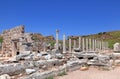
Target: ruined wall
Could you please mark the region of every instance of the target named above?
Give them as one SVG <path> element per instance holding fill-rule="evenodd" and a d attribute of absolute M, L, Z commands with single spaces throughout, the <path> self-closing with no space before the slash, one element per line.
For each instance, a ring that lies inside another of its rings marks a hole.
<path fill-rule="evenodd" d="M 21 53 L 25 51 L 40 51 L 42 50 L 44 46 L 44 42 L 50 43 L 49 42 L 54 40 L 54 37 L 52 36 L 47 36 L 45 37 L 40 34 L 26 33 L 24 31 L 24 26 L 22 25 L 20 26 L 18 26 L 12 29 L 3 31 L 2 35 L 3 39 L 2 48 L 2 54 L 5 56 L 6 55 L 10 56 L 8 55 L 13 56 L 17 54 L 17 53 Z"/>
<path fill-rule="evenodd" d="M 4 30 L 2 36 L 3 37 L 3 43 L 2 43 L 2 52 L 3 54 L 10 54 L 10 53 L 13 53 L 15 51 L 15 47 L 17 47 L 18 46 L 18 43 L 17 42 L 19 41 L 18 39 L 21 38 L 23 35 L 24 34 L 24 26 L 22 25 L 9 30 L 5 30 L 5 31 Z M 15 47 L 14 46 L 15 46 Z"/>

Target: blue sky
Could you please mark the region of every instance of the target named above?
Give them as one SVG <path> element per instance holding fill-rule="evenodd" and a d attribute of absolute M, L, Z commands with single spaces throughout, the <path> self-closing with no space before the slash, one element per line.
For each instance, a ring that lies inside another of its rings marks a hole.
<path fill-rule="evenodd" d="M 71 35 L 85 35 L 92 34 L 100 32 L 116 30 L 120 30 L 120 0 L 0 0 L 0 33 L 3 30 L 7 29 L 12 28 L 19 25 L 24 25 L 27 27 L 25 28 L 26 32 L 29 32 L 40 33 L 46 36 L 49 35 L 55 35 L 55 30 L 58 29 L 60 30 L 60 38 L 62 38 L 62 34 Z"/>

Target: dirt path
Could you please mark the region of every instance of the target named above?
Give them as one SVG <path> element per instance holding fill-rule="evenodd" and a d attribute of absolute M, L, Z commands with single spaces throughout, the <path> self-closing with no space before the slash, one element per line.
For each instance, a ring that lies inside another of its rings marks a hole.
<path fill-rule="evenodd" d="M 81 71 L 79 70 L 68 73 L 69 74 L 62 77 L 54 78 L 57 79 L 120 79 L 120 67 L 117 68 L 113 69 L 115 70 L 105 71 L 99 70 L 95 68 L 90 68 L 89 70 L 85 71 Z"/>

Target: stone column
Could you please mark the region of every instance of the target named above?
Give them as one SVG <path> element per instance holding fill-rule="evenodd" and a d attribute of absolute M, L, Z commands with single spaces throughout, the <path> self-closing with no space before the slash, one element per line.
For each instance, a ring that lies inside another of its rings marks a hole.
<path fill-rule="evenodd" d="M 99 40 L 97 40 L 97 51 L 99 51 Z"/>
<path fill-rule="evenodd" d="M 103 40 L 103 50 L 105 50 L 105 42 Z"/>
<path fill-rule="evenodd" d="M 104 45 L 106 51 L 108 48 L 108 44 L 109 43 L 105 42 L 104 43 L 105 47 Z"/>
<path fill-rule="evenodd" d="M 106 42 L 104 42 L 104 50 L 106 50 Z"/>
<path fill-rule="evenodd" d="M 69 37 L 69 53 L 71 53 L 71 39 Z"/>
<path fill-rule="evenodd" d="M 106 43 L 106 49 L 110 48 L 109 47 L 109 45 L 107 41 Z"/>
<path fill-rule="evenodd" d="M 86 37 L 86 51 L 88 51 L 88 39 Z"/>
<path fill-rule="evenodd" d="M 85 51 L 85 45 L 84 38 L 82 38 L 82 50 Z"/>
<path fill-rule="evenodd" d="M 98 52 L 100 49 L 100 41 L 98 39 L 97 43 L 98 45 L 97 44 L 98 48 Z"/>
<path fill-rule="evenodd" d="M 60 30 L 56 30 L 56 48 L 58 51 L 59 45 L 59 40 L 58 42 L 59 37 L 58 39 L 59 35 L 58 37 L 59 31 Z"/>
<path fill-rule="evenodd" d="M 99 42 L 99 46 L 100 52 L 102 49 L 102 45 L 100 40 Z"/>
<path fill-rule="evenodd" d="M 92 41 L 92 50 L 95 51 L 95 43 L 93 38 Z"/>
<path fill-rule="evenodd" d="M 74 48 L 76 48 L 76 40 L 74 40 Z"/>
<path fill-rule="evenodd" d="M 91 39 L 89 39 L 89 50 L 90 52 L 92 48 L 91 47 Z"/>
<path fill-rule="evenodd" d="M 95 45 L 94 43 L 95 47 L 94 45 L 95 48 L 95 51 L 97 51 L 97 41 L 95 39 L 94 41 Z"/>
<path fill-rule="evenodd" d="M 44 41 L 43 46 L 44 51 L 43 49 L 44 53 L 46 50 L 46 43 Z"/>
<path fill-rule="evenodd" d="M 99 42 L 100 41 L 96 40 L 97 44 L 96 43 L 97 47 L 97 51 L 99 51 Z"/>
<path fill-rule="evenodd" d="M 81 50 L 81 37 L 79 37 L 79 47 Z"/>
<path fill-rule="evenodd" d="M 67 36 L 63 35 L 63 53 L 66 53 L 66 37 Z"/>
<path fill-rule="evenodd" d="M 107 48 L 107 44 L 105 40 L 104 45 L 104 50 L 108 49 Z"/>
<path fill-rule="evenodd" d="M 101 41 L 101 46 L 103 52 L 104 49 L 104 43 L 105 42 Z"/>

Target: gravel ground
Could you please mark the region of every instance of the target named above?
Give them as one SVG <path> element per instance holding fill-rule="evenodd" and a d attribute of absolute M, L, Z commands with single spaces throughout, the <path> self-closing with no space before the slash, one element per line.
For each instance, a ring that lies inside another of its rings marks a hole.
<path fill-rule="evenodd" d="M 90 68 L 89 70 L 85 71 L 81 71 L 79 70 L 68 73 L 68 75 L 63 75 L 65 76 L 54 78 L 57 79 L 120 79 L 120 67 L 118 67 L 113 70 L 107 71 L 99 70 L 95 68 Z"/>

